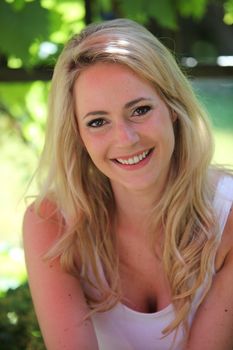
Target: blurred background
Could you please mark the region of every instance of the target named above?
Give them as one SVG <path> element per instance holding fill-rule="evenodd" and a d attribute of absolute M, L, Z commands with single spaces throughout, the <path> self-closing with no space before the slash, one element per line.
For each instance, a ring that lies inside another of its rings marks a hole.
<path fill-rule="evenodd" d="M 0 342 L 2 350 L 45 349 L 33 311 L 28 290 L 23 254 L 21 235 L 22 219 L 26 204 L 25 192 L 35 170 L 43 143 L 47 98 L 54 64 L 64 44 L 71 35 L 78 32 L 89 23 L 121 17 L 130 18 L 143 24 L 158 37 L 176 56 L 178 61 L 190 79 L 198 96 L 210 115 L 216 143 L 214 162 L 233 166 L 233 0 L 85 0 L 0 0 L 0 211 Z M 36 195 L 36 185 L 32 182 L 28 195 Z"/>

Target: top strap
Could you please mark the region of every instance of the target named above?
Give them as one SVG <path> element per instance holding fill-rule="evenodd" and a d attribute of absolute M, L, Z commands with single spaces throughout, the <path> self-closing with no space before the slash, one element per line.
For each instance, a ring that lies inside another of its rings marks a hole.
<path fill-rule="evenodd" d="M 233 201 L 233 177 L 229 176 L 225 176 L 221 177 L 218 183 L 213 203 L 213 206 L 216 212 L 218 219 L 220 231 L 220 237 L 218 238 L 221 238 L 225 225 L 226 224 Z"/>

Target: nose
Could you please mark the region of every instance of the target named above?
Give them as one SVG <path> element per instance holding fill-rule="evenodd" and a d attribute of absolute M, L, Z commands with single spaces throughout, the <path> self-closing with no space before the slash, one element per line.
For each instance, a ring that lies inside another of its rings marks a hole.
<path fill-rule="evenodd" d="M 119 146 L 130 146 L 138 142 L 139 140 L 139 136 L 137 131 L 134 125 L 129 122 L 125 121 L 120 121 L 115 127 L 115 139 Z"/>

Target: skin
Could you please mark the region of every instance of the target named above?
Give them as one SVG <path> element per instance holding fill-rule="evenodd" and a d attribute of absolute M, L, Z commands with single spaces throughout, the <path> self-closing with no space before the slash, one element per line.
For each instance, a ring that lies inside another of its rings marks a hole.
<path fill-rule="evenodd" d="M 25 214 L 23 226 L 23 232 L 25 256 L 31 293 L 33 300 L 35 309 L 47 350 L 75 350 L 79 349 L 88 350 L 98 350 L 97 340 L 94 331 L 92 323 L 88 320 L 83 323 L 83 318 L 87 315 L 88 310 L 81 287 L 78 280 L 62 270 L 60 263 L 58 259 L 51 261 L 44 261 L 42 257 L 55 242 L 61 230 L 60 222 L 61 218 L 53 213 L 57 208 L 50 202 L 44 201 L 40 208 L 40 219 L 36 213 L 33 205 L 29 206 Z"/>
<path fill-rule="evenodd" d="M 153 87 L 127 68 L 118 64 L 98 63 L 83 71 L 77 80 L 74 87 L 75 107 L 81 138 L 90 156 L 97 167 L 110 179 L 117 204 L 117 210 L 119 226 L 124 226 L 127 231 L 136 230 L 139 225 L 143 232 L 147 231 L 142 224 L 147 221 L 147 215 L 152 205 L 161 194 L 166 181 L 167 174 L 170 166 L 170 162 L 174 148 L 174 139 L 173 124 L 176 118 L 168 109 Z M 152 152 L 148 158 L 136 165 L 121 165 L 115 159 L 129 159 L 151 148 Z M 127 208 L 131 208 L 130 213 Z M 130 230 L 126 228 L 130 225 Z"/>
<path fill-rule="evenodd" d="M 161 194 L 165 185 L 175 143 L 173 129 L 176 118 L 169 110 L 151 85 L 147 83 L 126 67 L 116 64 L 98 63 L 84 70 L 77 80 L 74 87 L 75 109 L 80 133 L 83 143 L 96 166 L 111 180 L 117 206 L 117 227 L 118 249 L 121 263 L 120 274 L 125 304 L 139 312 L 150 312 L 161 310 L 171 302 L 170 290 L 160 260 L 152 253 L 145 234 L 146 226 L 146 214 L 150 209 L 152 204 Z M 39 219 L 31 205 L 25 214 L 24 227 L 24 246 L 31 290 L 38 318 L 48 350 L 99 349 L 91 321 L 83 323 L 82 320 L 88 309 L 78 280 L 62 271 L 59 260 L 48 262 L 43 261 L 42 256 L 55 241 L 59 232 L 60 217 L 54 214 L 54 204 L 44 201 L 41 207 L 41 214 L 44 220 Z M 210 291 L 196 313 L 188 342 L 184 349 L 189 350 L 203 349 L 208 350 L 232 350 L 233 340 L 233 214 L 231 210 L 217 254 L 215 263 L 216 273 Z M 154 150 L 145 160 L 135 165 L 121 165 L 115 159 L 127 160 L 148 149 Z M 160 245 L 158 241 L 158 257 Z M 140 274 L 140 279 L 136 278 Z"/>
<path fill-rule="evenodd" d="M 77 80 L 74 87 L 75 103 L 75 108 L 81 137 L 87 151 L 95 164 L 110 180 L 115 192 L 141 193 L 148 195 L 155 189 L 158 193 L 163 188 L 170 165 L 170 161 L 174 148 L 173 120 L 170 111 L 151 85 L 137 76 L 134 72 L 123 66 L 115 64 L 98 63 L 83 71 Z M 136 165 L 119 164 L 115 159 L 126 160 L 151 149 L 153 149 L 148 162 L 141 162 Z"/>

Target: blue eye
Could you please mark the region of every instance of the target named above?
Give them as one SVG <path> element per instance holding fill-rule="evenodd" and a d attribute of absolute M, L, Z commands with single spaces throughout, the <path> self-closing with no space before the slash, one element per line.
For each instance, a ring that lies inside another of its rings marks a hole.
<path fill-rule="evenodd" d="M 147 106 L 142 106 L 138 107 L 134 110 L 133 115 L 139 116 L 144 115 L 151 110 L 151 107 L 146 105 Z"/>
<path fill-rule="evenodd" d="M 92 120 L 87 123 L 87 125 L 88 127 L 97 128 L 101 127 L 106 124 L 106 121 L 105 120 L 101 118 L 97 118 L 97 119 Z"/>

